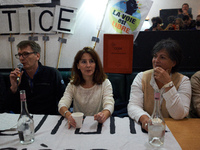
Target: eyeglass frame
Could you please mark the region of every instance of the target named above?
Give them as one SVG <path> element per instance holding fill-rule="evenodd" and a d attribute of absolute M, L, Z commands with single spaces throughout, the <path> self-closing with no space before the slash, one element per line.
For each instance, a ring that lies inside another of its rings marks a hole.
<path fill-rule="evenodd" d="M 15 54 L 15 56 L 18 60 L 19 59 L 21 55 L 23 58 L 27 58 L 30 54 L 36 54 L 38 52 L 25 52 L 21 54 L 17 53 L 19 54 Z"/>

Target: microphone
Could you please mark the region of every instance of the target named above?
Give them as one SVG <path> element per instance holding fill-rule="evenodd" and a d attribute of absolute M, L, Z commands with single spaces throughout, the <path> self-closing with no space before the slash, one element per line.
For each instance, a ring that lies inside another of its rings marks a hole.
<path fill-rule="evenodd" d="M 17 68 L 21 69 L 20 70 L 21 73 L 23 66 L 22 62 L 21 64 L 20 62 L 17 66 Z M 18 84 L 21 76 L 19 73 L 17 76 L 17 82 Z"/>

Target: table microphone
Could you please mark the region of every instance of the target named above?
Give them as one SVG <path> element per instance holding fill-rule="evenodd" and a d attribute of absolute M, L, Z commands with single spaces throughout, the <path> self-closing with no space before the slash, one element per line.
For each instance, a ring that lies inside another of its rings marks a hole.
<path fill-rule="evenodd" d="M 21 73 L 23 66 L 22 62 L 21 64 L 20 62 L 17 66 L 17 68 L 21 69 L 20 70 Z M 20 72 L 17 76 L 17 82 L 18 84 L 21 76 Z"/>

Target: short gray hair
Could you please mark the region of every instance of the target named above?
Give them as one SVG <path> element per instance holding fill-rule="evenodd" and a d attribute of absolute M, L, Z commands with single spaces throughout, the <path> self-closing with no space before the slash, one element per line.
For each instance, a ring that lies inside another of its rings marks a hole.
<path fill-rule="evenodd" d="M 39 44 L 33 41 L 27 40 L 23 40 L 25 41 L 21 41 L 19 44 L 18 42 L 17 49 L 23 49 L 27 47 L 28 46 L 30 46 L 33 51 L 33 52 L 40 53 L 41 52 L 41 48 Z"/>

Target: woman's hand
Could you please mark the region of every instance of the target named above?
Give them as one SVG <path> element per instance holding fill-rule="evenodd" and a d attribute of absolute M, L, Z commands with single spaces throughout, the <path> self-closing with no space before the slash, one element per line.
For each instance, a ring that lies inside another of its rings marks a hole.
<path fill-rule="evenodd" d="M 169 70 L 164 70 L 164 69 L 160 67 L 156 67 L 155 69 L 154 67 L 154 78 L 164 84 L 164 85 L 170 82 L 171 81 L 170 74 Z"/>
<path fill-rule="evenodd" d="M 143 129 L 147 131 L 148 133 L 148 125 L 149 117 L 146 115 L 142 115 L 139 120 L 139 121 L 141 124 Z"/>
<path fill-rule="evenodd" d="M 71 127 L 71 126 L 75 128 L 76 127 L 76 123 L 72 116 L 70 115 L 68 118 L 68 129 L 72 128 Z"/>
<path fill-rule="evenodd" d="M 157 26 L 157 30 L 162 31 L 164 29 L 160 26 L 162 25 L 158 23 Z"/>
<path fill-rule="evenodd" d="M 94 120 L 96 120 L 100 123 L 104 123 L 106 120 L 107 119 L 104 113 L 103 112 L 99 112 L 99 113 L 94 115 Z"/>

